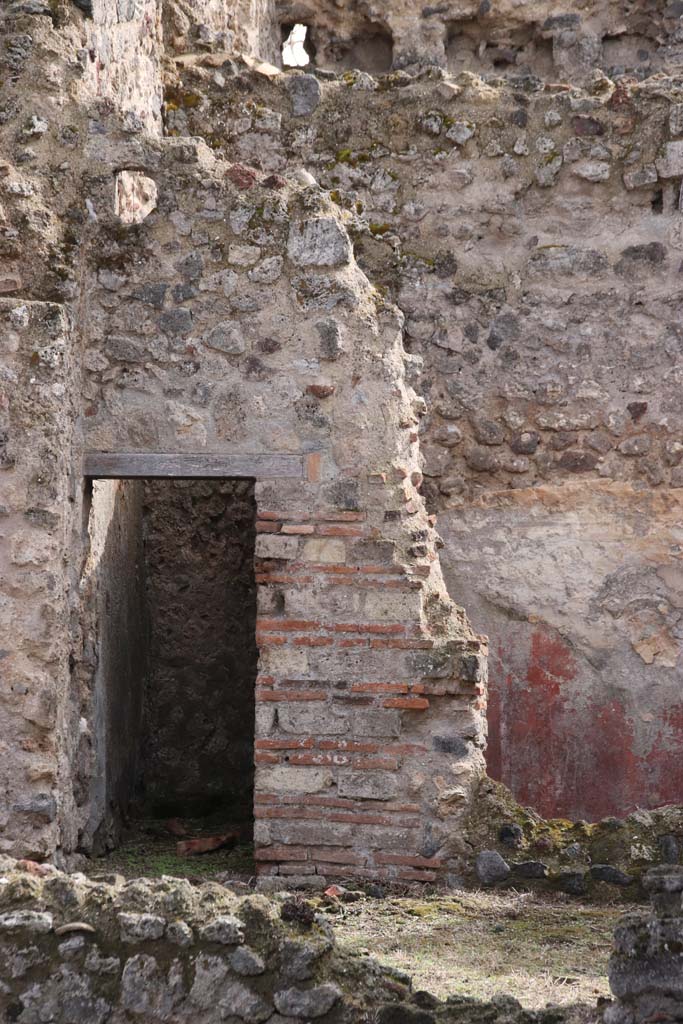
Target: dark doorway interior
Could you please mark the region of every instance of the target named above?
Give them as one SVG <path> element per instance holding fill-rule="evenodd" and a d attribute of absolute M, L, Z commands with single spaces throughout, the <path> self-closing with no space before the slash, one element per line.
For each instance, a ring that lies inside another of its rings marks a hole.
<path fill-rule="evenodd" d="M 245 480 L 146 480 L 144 487 L 143 519 L 150 639 L 144 702 L 140 799 L 146 813 L 155 816 L 204 816 L 222 812 L 235 820 L 246 821 L 252 814 L 255 677 L 257 654 L 255 638 L 256 594 L 254 575 L 255 511 L 253 482 Z"/>
<path fill-rule="evenodd" d="M 253 479 L 179 479 L 93 480 L 89 518 L 90 555 L 84 576 L 84 627 L 95 652 L 90 730 L 85 735 L 92 752 L 79 758 L 82 774 L 75 778 L 74 789 L 89 800 L 90 819 L 81 837 L 81 848 L 98 854 L 118 843 L 122 827 L 136 819 L 175 819 L 208 820 L 209 826 L 240 826 L 245 839 L 253 812 L 255 685 L 257 666 L 254 559 L 256 514 Z"/>

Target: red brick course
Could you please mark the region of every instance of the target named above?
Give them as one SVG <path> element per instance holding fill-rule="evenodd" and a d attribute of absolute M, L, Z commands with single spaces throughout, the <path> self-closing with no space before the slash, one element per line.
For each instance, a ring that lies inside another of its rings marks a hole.
<path fill-rule="evenodd" d="M 379 555 L 389 552 L 386 562 L 367 557 L 357 564 L 351 556 L 380 537 L 377 513 L 311 511 L 270 511 L 260 516 L 264 531 L 294 538 L 282 550 L 294 551 L 294 559 L 262 559 L 257 566 L 257 581 L 266 596 L 256 625 L 264 665 L 256 690 L 257 707 L 278 709 L 270 730 L 256 739 L 257 785 L 254 812 L 262 841 L 257 843 L 258 872 L 287 876 L 312 874 L 409 882 L 433 882 L 453 868 L 443 856 L 423 857 L 425 818 L 435 815 L 432 805 L 400 797 L 413 795 L 413 779 L 448 772 L 447 758 L 432 745 L 428 729 L 452 731 L 450 711 L 466 711 L 484 700 L 485 685 L 458 677 L 475 672 L 462 656 L 479 653 L 482 643 L 469 636 L 459 642 L 439 640 L 428 632 L 416 597 L 434 571 L 426 558 L 403 565 L 388 559 L 400 548 L 380 547 Z M 327 538 L 336 548 L 342 540 L 348 562 L 303 562 L 311 538 Z M 407 483 L 404 506 L 391 521 L 405 523 L 405 510 L 422 508 Z M 277 770 L 277 787 L 269 790 L 269 770 Z M 424 530 L 424 519 L 416 520 L 410 530 Z M 289 772 L 296 786 L 287 793 L 286 780 Z M 383 592 L 392 595 L 386 603 L 375 596 Z"/>

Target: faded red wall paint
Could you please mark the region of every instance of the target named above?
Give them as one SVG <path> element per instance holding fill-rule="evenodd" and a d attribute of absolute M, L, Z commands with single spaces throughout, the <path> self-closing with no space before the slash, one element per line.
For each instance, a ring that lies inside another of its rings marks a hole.
<path fill-rule="evenodd" d="M 683 704 L 667 710 L 659 733 L 646 762 L 650 784 L 659 796 L 661 803 L 683 803 Z"/>
<path fill-rule="evenodd" d="M 488 728 L 488 738 L 486 756 L 488 774 L 494 778 L 500 780 L 503 773 L 503 757 L 501 731 L 502 725 L 501 717 L 502 705 L 500 688 L 489 685 L 487 708 L 486 712 Z M 491 666 L 491 660 L 488 665 Z"/>
<path fill-rule="evenodd" d="M 525 639 L 517 628 L 498 641 L 490 665 L 488 773 L 504 782 L 519 800 L 547 817 L 558 816 L 596 820 L 610 815 L 623 816 L 638 807 L 653 807 L 668 803 L 683 803 L 683 703 L 664 711 L 647 754 L 637 755 L 634 722 L 619 702 L 592 702 L 586 698 L 587 687 L 580 685 L 580 669 L 569 645 L 553 631 L 539 626 Z"/>

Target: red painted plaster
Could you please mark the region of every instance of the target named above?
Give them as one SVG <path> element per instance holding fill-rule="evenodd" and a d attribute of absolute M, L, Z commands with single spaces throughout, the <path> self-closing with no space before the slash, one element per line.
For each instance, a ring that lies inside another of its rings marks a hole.
<path fill-rule="evenodd" d="M 636 808 L 683 802 L 683 703 L 661 710 L 661 720 L 649 728 L 650 744 L 638 739 L 638 731 L 646 729 L 616 700 L 601 703 L 586 701 L 586 684 L 581 688 L 580 669 L 569 645 L 553 631 L 539 626 L 525 642 L 516 629 L 500 640 L 490 664 L 488 773 L 504 782 L 519 800 L 547 817 L 559 816 L 594 821 L 606 816 L 624 816 Z"/>

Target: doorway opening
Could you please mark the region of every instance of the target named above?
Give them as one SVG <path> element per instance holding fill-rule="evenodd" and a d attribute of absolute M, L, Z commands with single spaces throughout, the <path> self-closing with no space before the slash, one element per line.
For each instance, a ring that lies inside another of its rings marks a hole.
<path fill-rule="evenodd" d="M 81 848 L 98 855 L 117 845 L 123 833 L 137 821 L 170 822 L 170 833 L 179 838 L 235 833 L 241 842 L 250 840 L 253 810 L 255 687 L 257 665 L 254 557 L 256 512 L 253 480 L 244 478 L 146 479 L 92 479 L 88 521 L 89 554 L 83 578 L 83 624 L 93 655 L 91 714 L 86 730 L 89 758 L 80 758 L 88 781 L 80 786 L 88 802 L 89 819 L 82 835 Z"/>

